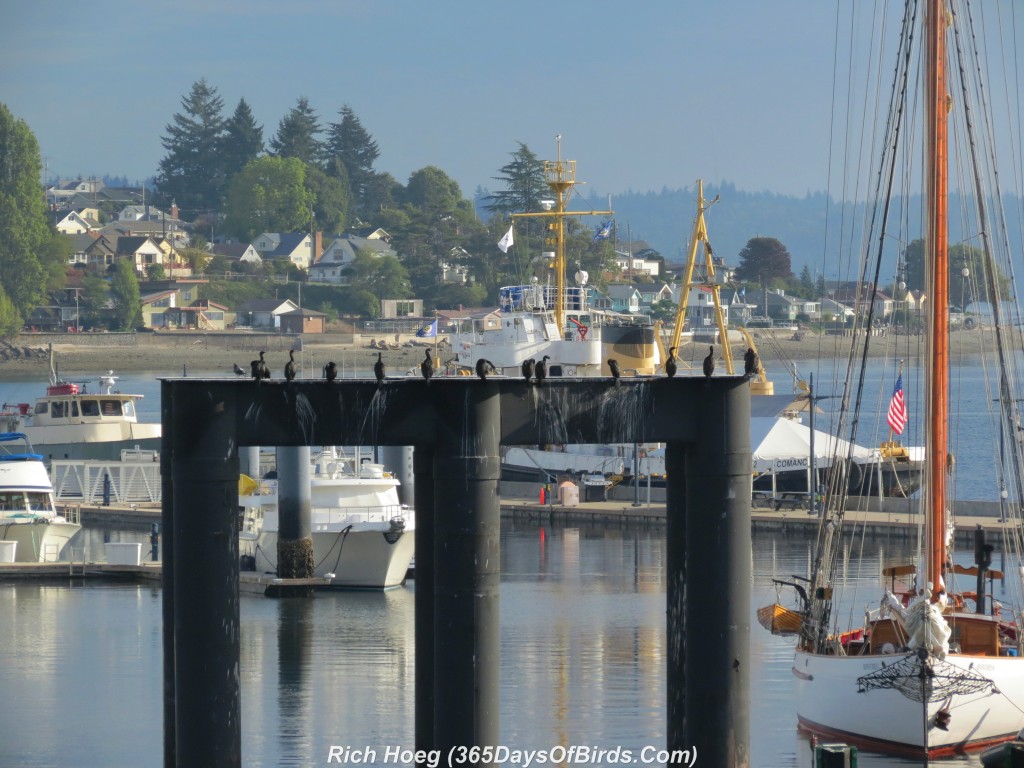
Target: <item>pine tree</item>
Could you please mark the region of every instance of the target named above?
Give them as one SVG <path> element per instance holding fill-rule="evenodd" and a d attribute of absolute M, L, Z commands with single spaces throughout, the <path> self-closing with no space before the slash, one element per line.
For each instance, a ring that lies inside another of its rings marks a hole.
<path fill-rule="evenodd" d="M 263 126 L 257 125 L 250 106 L 243 97 L 239 102 L 232 116 L 226 123 L 226 132 L 223 156 L 225 179 L 229 184 L 232 177 L 249 162 L 257 158 L 264 152 Z"/>
<path fill-rule="evenodd" d="M 40 189 L 41 162 L 38 142 L 27 124 L 14 116 L 4 104 L 0 103 L 0 284 L 21 319 L 26 318 L 42 298 L 46 282 L 45 268 L 39 257 L 47 245 L 51 237 L 46 218 L 45 202 Z M 7 325 L 13 322 L 8 318 Z"/>
<path fill-rule="evenodd" d="M 377 144 L 363 126 L 349 105 L 344 105 L 339 112 L 341 118 L 339 122 L 330 124 L 327 129 L 326 154 L 329 159 L 338 159 L 344 164 L 348 178 L 348 184 L 353 196 L 353 209 L 360 216 L 366 216 L 370 210 L 371 187 L 374 183 L 374 175 L 373 166 L 380 153 Z"/>
<path fill-rule="evenodd" d="M 174 200 L 181 210 L 195 214 L 219 209 L 223 198 L 225 182 L 224 169 L 221 157 L 225 132 L 225 122 L 222 116 L 223 102 L 216 89 L 208 85 L 204 78 L 193 84 L 191 91 L 181 102 L 183 113 L 176 113 L 171 124 L 166 126 L 167 135 L 162 138 L 162 143 L 168 154 L 160 161 L 157 179 L 157 187 L 166 204 Z"/>
<path fill-rule="evenodd" d="M 270 148 L 273 154 L 282 158 L 297 158 L 309 165 L 320 167 L 322 163 L 323 147 L 318 137 L 321 132 L 319 118 L 311 107 L 306 97 L 300 97 L 295 107 L 280 121 L 277 132 L 270 142 Z"/>
<path fill-rule="evenodd" d="M 138 279 L 132 263 L 126 259 L 121 259 L 115 264 L 111 281 L 111 291 L 115 321 L 115 330 L 130 331 L 141 325 L 143 320 L 142 309 Z"/>
<path fill-rule="evenodd" d="M 815 294 L 815 285 L 814 280 L 808 265 L 804 265 L 800 275 L 800 283 L 804 298 L 814 298 Z"/>
<path fill-rule="evenodd" d="M 493 178 L 505 184 L 506 188 L 484 198 L 484 208 L 494 214 L 505 216 L 515 213 L 540 211 L 540 200 L 550 194 L 545 178 L 543 162 L 523 142 L 518 142 L 520 148 L 511 154 L 513 160 L 498 170 L 501 175 Z"/>

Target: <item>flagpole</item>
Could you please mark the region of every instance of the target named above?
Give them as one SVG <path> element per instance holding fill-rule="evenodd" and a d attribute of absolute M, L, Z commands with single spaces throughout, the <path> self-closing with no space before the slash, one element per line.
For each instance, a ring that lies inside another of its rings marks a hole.
<path fill-rule="evenodd" d="M 439 330 L 437 309 L 435 307 L 434 314 L 434 367 L 436 370 L 440 369 L 440 365 L 438 357 L 438 340 Z"/>

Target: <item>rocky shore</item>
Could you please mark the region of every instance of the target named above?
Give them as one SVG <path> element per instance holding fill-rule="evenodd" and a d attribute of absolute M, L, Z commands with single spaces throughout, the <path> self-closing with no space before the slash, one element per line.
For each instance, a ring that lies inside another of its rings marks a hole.
<path fill-rule="evenodd" d="M 232 375 L 234 363 L 248 371 L 250 362 L 263 349 L 274 376 L 280 376 L 290 349 L 297 348 L 296 357 L 307 377 L 318 377 L 325 362 L 334 361 L 340 369 L 369 372 L 380 351 L 391 375 L 401 375 L 421 362 L 426 348 L 434 349 L 434 341 L 408 336 L 387 339 L 388 349 L 382 351 L 375 348 L 383 339 L 351 334 L 327 334 L 298 337 L 268 334 L 181 332 L 125 334 L 66 334 L 47 336 L 28 334 L 0 343 L 0 378 L 45 378 L 49 369 L 49 348 L 52 344 L 54 361 L 62 375 L 92 375 L 109 369 L 118 372 L 151 372 L 157 375 L 193 374 Z M 848 357 L 850 338 L 812 333 L 773 333 L 761 330 L 753 332 L 761 356 L 772 377 L 788 362 Z M 923 337 L 890 335 L 873 338 L 870 353 L 872 357 L 887 356 L 911 360 L 923 355 Z M 980 354 L 992 340 L 992 334 L 977 330 L 954 333 L 952 339 L 953 360 Z M 680 360 L 698 369 L 708 347 L 703 343 L 685 343 L 678 352 Z M 739 365 L 746 345 L 736 343 L 733 348 L 734 358 Z M 451 355 L 443 339 L 438 346 L 442 361 Z"/>

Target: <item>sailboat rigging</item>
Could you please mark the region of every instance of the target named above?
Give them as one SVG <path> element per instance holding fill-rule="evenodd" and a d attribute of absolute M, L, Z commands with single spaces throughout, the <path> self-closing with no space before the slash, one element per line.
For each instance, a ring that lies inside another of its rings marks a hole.
<path fill-rule="evenodd" d="M 946 40 L 958 42 L 976 35 L 968 0 L 925 0 L 921 22 L 925 151 L 923 220 L 928 301 L 927 352 L 922 366 L 926 387 L 925 409 L 926 481 L 922 501 L 923 541 L 918 564 L 890 566 L 883 571 L 888 587 L 879 607 L 865 616 L 863 624 L 841 629 L 834 615 L 839 598 L 838 562 L 842 539 L 849 461 L 832 463 L 809 584 L 801 591 L 801 618 L 792 671 L 796 680 L 798 717 L 801 728 L 819 736 L 841 739 L 871 750 L 912 757 L 939 757 L 979 750 L 1014 738 L 1024 725 L 1024 646 L 1019 609 L 1002 616 L 987 585 L 998 572 L 991 569 L 991 546 L 979 537 L 973 567 L 955 564 L 952 531 L 956 505 L 950 498 L 955 462 L 950 443 L 950 398 L 948 180 L 950 111 L 958 105 L 950 90 L 951 72 L 965 73 L 963 61 L 950 62 Z M 907 74 L 913 54 L 918 3 L 908 0 L 890 118 L 886 173 L 879 176 L 879 187 L 888 192 L 896 172 L 897 137 L 907 133 Z M 1008 446 L 1014 462 L 999 478 L 1020 477 L 1019 450 L 1021 446 L 1008 340 L 998 321 L 994 333 L 1001 371 L 999 377 L 1000 431 L 1012 436 Z M 851 371 L 859 361 L 862 375 L 847 378 L 856 388 L 856 396 L 844 396 L 850 444 L 856 437 L 874 296 L 872 288 L 863 328 L 863 354 L 851 353 Z M 878 256 L 872 286 L 877 286 L 889 210 L 887 201 L 880 207 Z M 987 251 L 989 299 L 999 306 L 999 286 Z M 1020 524 L 1008 529 L 1014 540 L 1003 543 L 1019 556 L 1022 546 Z M 957 574 L 976 576 L 973 592 L 958 590 Z M 985 222 L 984 198 L 978 188 L 978 216 Z M 1020 495 L 1010 508 L 1019 516 Z M 765 613 L 766 627 L 779 621 Z M 970 159 L 980 159 L 973 146 Z"/>

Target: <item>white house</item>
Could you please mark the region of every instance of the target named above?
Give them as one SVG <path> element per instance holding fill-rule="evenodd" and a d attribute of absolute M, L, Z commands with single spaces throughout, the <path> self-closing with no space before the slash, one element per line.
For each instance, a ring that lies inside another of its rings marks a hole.
<path fill-rule="evenodd" d="M 341 284 L 347 284 L 348 280 L 347 272 L 358 253 L 368 253 L 375 256 L 397 256 L 396 252 L 391 247 L 388 240 L 377 237 L 364 237 L 345 233 L 337 237 L 329 243 L 314 265 L 309 267 L 308 273 L 311 281 Z"/>
<path fill-rule="evenodd" d="M 71 235 L 83 234 L 93 230 L 95 222 L 91 222 L 74 209 L 70 211 L 58 211 L 53 216 L 54 225 L 57 231 L 62 234 Z"/>
<path fill-rule="evenodd" d="M 314 248 L 314 239 L 307 233 L 280 233 L 264 232 L 252 241 L 252 245 L 262 259 L 276 260 L 281 259 L 287 260 L 301 270 L 306 270 L 315 261 Z"/>

